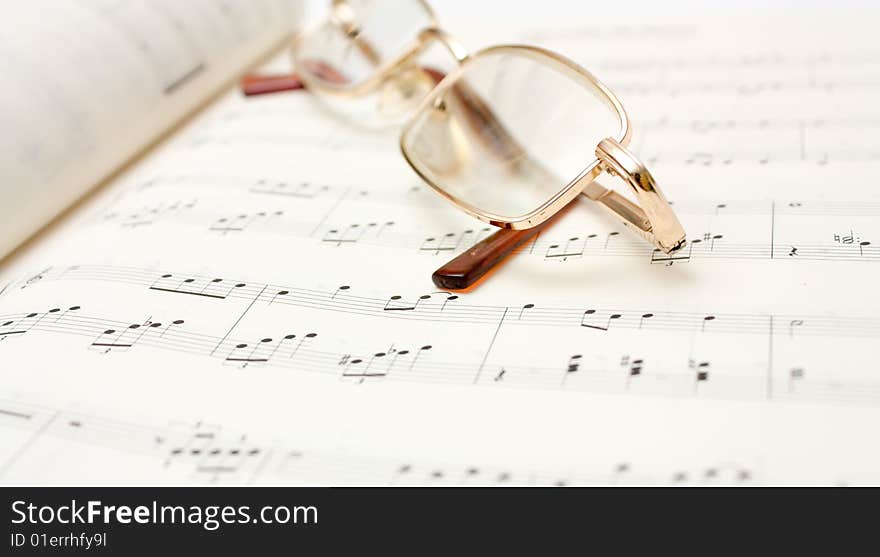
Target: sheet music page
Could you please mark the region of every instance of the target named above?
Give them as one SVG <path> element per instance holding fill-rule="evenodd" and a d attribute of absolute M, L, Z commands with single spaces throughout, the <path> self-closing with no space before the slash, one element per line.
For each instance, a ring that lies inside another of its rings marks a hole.
<path fill-rule="evenodd" d="M 6 214 L 0 229 L 0 258 L 6 254 L 193 109 L 249 65 L 275 48 L 293 29 L 301 10 L 299 3 L 286 0 L 177 2 L 166 0 L 150 2 L 118 2 L 114 0 L 76 0 L 64 2 L 23 2 L 4 5 L 4 25 L 9 28 L 0 38 L 0 58 L 3 70 L 0 79 L 0 118 L 5 128 L 0 140 L 0 163 L 3 173 L 0 188 L 0 204 L 17 210 Z"/>
<path fill-rule="evenodd" d="M 440 293 L 429 281 L 432 270 L 492 230 L 458 211 L 422 184 L 398 154 L 396 133 L 360 131 L 328 115 L 305 91 L 246 99 L 234 91 L 2 269 L 0 304 L 0 478 L 6 483 L 469 484 L 693 484 L 878 483 L 880 379 L 877 375 L 880 208 L 876 94 L 880 81 L 880 52 L 867 17 L 830 24 L 823 19 L 754 20 L 747 31 L 727 18 L 554 28 L 450 29 L 473 48 L 498 40 L 541 43 L 582 63 L 620 95 L 635 124 L 633 150 L 646 160 L 684 224 L 691 243 L 673 258 L 662 255 L 586 202 L 580 202 L 471 293 Z"/>

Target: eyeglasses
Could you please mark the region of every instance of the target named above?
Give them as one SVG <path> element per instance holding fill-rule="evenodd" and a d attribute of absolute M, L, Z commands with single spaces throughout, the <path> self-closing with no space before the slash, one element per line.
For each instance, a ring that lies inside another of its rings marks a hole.
<path fill-rule="evenodd" d="M 448 289 L 467 288 L 541 228 L 580 194 L 592 200 L 667 255 L 685 246 L 685 232 L 647 168 L 627 147 L 631 134 L 631 123 L 619 99 L 588 71 L 560 55 L 538 47 L 515 45 L 490 47 L 471 54 L 439 27 L 432 9 L 423 0 L 332 0 L 330 15 L 316 27 L 297 38 L 293 58 L 300 78 L 306 87 L 339 111 L 357 114 L 370 124 L 403 123 L 399 146 L 407 162 L 426 183 L 461 210 L 481 220 L 502 228 L 434 273 L 434 282 Z M 423 63 L 427 51 L 438 44 L 453 57 L 457 67 L 445 75 Z M 594 181 L 604 172 L 624 180 L 633 189 L 635 201 Z"/>

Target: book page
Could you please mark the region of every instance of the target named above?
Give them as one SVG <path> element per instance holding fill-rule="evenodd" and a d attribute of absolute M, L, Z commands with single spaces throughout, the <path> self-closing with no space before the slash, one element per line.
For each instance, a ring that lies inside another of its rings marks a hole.
<path fill-rule="evenodd" d="M 880 82 L 880 54 L 866 17 L 834 25 L 806 18 L 754 23 L 746 43 L 729 18 L 556 28 L 450 29 L 472 47 L 498 40 L 539 43 L 580 61 L 619 94 L 636 125 L 632 147 L 648 164 L 688 232 L 689 246 L 673 258 L 659 253 L 586 201 L 580 201 L 471 293 L 439 292 L 429 280 L 432 270 L 493 230 L 453 208 L 421 182 L 400 156 L 395 131 L 367 132 L 332 117 L 305 91 L 245 99 L 231 92 L 2 269 L 0 303 L 0 480 L 7 483 L 262 484 L 862 484 L 879 482 L 880 384 L 875 357 L 878 341 L 878 163 L 874 134 L 880 115 L 871 101 Z"/>
<path fill-rule="evenodd" d="M 0 226 L 0 258 L 10 251 L 186 114 L 290 34 L 298 20 L 299 4 L 283 0 L 179 2 L 170 1 L 136 2 L 77 0 L 52 3 L 29 2 L 4 5 L 4 25 L 11 29 L 0 38 L 0 58 L 3 70 L 0 86 L 0 120 L 5 126 L 0 142 L 0 166 L 3 170 L 0 205 L 11 208 Z"/>

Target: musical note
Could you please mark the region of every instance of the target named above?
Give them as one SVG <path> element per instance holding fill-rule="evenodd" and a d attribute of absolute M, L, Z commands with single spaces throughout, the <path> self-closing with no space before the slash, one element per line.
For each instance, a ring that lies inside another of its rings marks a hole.
<path fill-rule="evenodd" d="M 440 294 L 446 296 L 441 306 L 440 311 L 444 311 L 448 303 L 459 299 L 458 295 L 443 291 L 438 291 L 433 294 Z"/>
<path fill-rule="evenodd" d="M 710 362 L 706 361 L 702 361 L 698 362 L 692 359 L 688 363 L 689 368 L 694 369 L 694 393 L 697 394 L 699 384 L 709 381 Z"/>
<path fill-rule="evenodd" d="M 412 371 L 423 353 L 432 349 L 432 345 L 423 345 L 414 352 L 408 349 L 397 349 L 392 345 L 388 350 L 373 353 L 365 362 L 363 358 L 351 358 L 350 354 L 343 355 L 338 364 L 343 367 L 342 378 L 357 378 L 361 384 L 368 378 L 383 378 L 392 374 L 398 361 L 403 358 L 410 357 L 410 362 L 407 368 L 408 373 Z M 387 361 L 388 365 L 382 365 Z"/>
<path fill-rule="evenodd" d="M 583 327 L 606 331 L 608 331 L 613 321 L 621 318 L 623 315 L 616 313 L 611 313 L 602 326 L 595 323 L 594 317 L 597 313 L 595 309 L 588 309 L 583 313 L 580 325 Z"/>
<path fill-rule="evenodd" d="M 422 298 L 421 297 L 416 301 L 411 303 L 406 301 L 399 295 L 393 295 L 387 301 L 383 310 L 386 311 L 410 311 L 415 310 L 419 302 Z"/>
<path fill-rule="evenodd" d="M 491 229 L 487 227 L 475 232 L 472 228 L 459 233 L 448 232 L 440 236 L 430 236 L 426 237 L 419 248 L 419 251 L 426 252 L 432 252 L 436 255 L 442 252 L 451 252 L 456 251 L 463 246 L 470 246 L 489 233 Z"/>
<path fill-rule="evenodd" d="M 722 239 L 724 237 L 721 235 L 713 235 L 705 234 L 704 239 L 709 241 L 710 243 L 710 251 L 714 251 L 715 245 L 716 240 Z"/>
<path fill-rule="evenodd" d="M 395 485 L 401 481 L 406 482 L 406 478 L 411 475 L 412 470 L 412 466 L 408 464 L 403 464 L 397 468 L 392 476 L 390 483 L 391 485 Z"/>
<path fill-rule="evenodd" d="M 81 309 L 79 305 L 71 306 L 64 310 L 60 308 L 53 308 L 45 312 L 32 312 L 16 319 L 8 319 L 0 322 L 0 341 L 19 335 L 22 335 L 38 327 L 46 318 L 55 317 L 47 321 L 54 323 L 65 317 L 71 312 L 75 312 Z"/>
<path fill-rule="evenodd" d="M 114 328 L 110 328 L 106 329 L 93 339 L 90 345 L 90 349 L 97 348 L 105 354 L 116 351 L 125 351 L 131 348 L 143 339 L 146 334 L 154 333 L 164 326 L 161 322 L 153 322 L 149 318 L 140 323 L 133 323 L 118 329 Z M 166 325 L 166 329 L 172 325 Z"/>
<path fill-rule="evenodd" d="M 534 304 L 528 303 L 529 304 L 524 304 L 520 310 L 518 317 L 519 320 L 521 320 L 525 311 L 528 310 L 535 308 Z"/>
<path fill-rule="evenodd" d="M 33 285 L 41 281 L 53 268 L 50 266 L 43 270 L 26 279 L 20 288 L 24 289 Z"/>
<path fill-rule="evenodd" d="M 254 225 L 269 225 L 273 220 L 283 216 L 284 212 L 280 210 L 276 211 L 261 211 L 250 214 L 240 214 L 233 217 L 222 217 L 217 219 L 209 228 L 210 231 L 225 234 L 232 232 L 242 232 Z"/>
<path fill-rule="evenodd" d="M 199 277 L 179 278 L 172 274 L 167 273 L 162 275 L 151 284 L 148 288 L 152 290 L 220 299 L 225 299 L 235 290 L 243 290 L 248 285 L 242 282 L 228 282 L 221 278 L 214 278 L 210 279 Z"/>
<path fill-rule="evenodd" d="M 236 343 L 225 358 L 225 362 L 231 362 L 241 366 L 243 368 L 250 364 L 263 363 L 268 362 L 268 356 L 262 355 L 270 349 L 262 348 L 273 341 L 273 338 L 264 338 L 259 341 L 250 345 L 247 343 Z"/>
<path fill-rule="evenodd" d="M 698 244 L 702 241 L 698 238 L 689 242 L 687 246 L 687 251 L 679 250 L 670 254 L 667 254 L 656 248 L 651 252 L 650 264 L 659 263 L 664 263 L 668 266 L 672 265 L 677 261 L 691 261 L 695 244 Z"/>
<path fill-rule="evenodd" d="M 416 364 L 423 353 L 423 352 L 428 351 L 432 349 L 432 345 L 423 345 L 417 350 L 412 359 L 409 366 L 408 370 L 411 371 L 413 370 Z M 401 355 L 405 355 L 409 351 L 401 351 Z"/>
<path fill-rule="evenodd" d="M 331 296 L 331 299 L 335 298 L 338 294 L 345 292 L 347 292 L 350 288 L 351 287 L 347 285 L 343 285 L 339 287 L 338 287 Z"/>
<path fill-rule="evenodd" d="M 607 234 L 605 242 L 603 248 L 603 250 L 607 251 L 610 243 L 612 239 L 617 237 L 621 234 L 617 231 L 612 231 Z"/>
<path fill-rule="evenodd" d="M 288 357 L 288 358 L 293 360 L 305 342 L 309 342 L 316 337 L 317 337 L 317 333 L 312 332 L 304 335 L 298 341 Z M 295 337 L 295 335 L 289 335 L 285 337 L 285 340 L 293 340 Z M 280 346 L 280 342 L 276 349 Z"/>
<path fill-rule="evenodd" d="M 321 240 L 324 243 L 334 244 L 338 247 L 344 244 L 355 244 L 359 242 L 369 234 L 376 238 L 380 237 L 383 231 L 395 225 L 394 221 L 389 221 L 381 224 L 377 222 L 371 222 L 365 225 L 357 224 L 359 223 L 351 224 L 344 228 L 332 228 L 328 230 Z"/>
<path fill-rule="evenodd" d="M 562 247 L 558 244 L 553 244 L 549 246 L 545 254 L 545 259 L 555 259 L 566 260 L 570 257 L 579 257 L 583 256 L 588 240 L 596 237 L 596 234 L 591 234 L 585 238 L 573 237 L 569 238 Z"/>
<path fill-rule="evenodd" d="M 625 387 L 628 390 L 631 384 L 632 379 L 641 375 L 644 367 L 644 360 L 640 358 L 633 358 L 631 359 L 629 355 L 624 355 L 621 359 L 620 366 L 626 370 Z"/>
<path fill-rule="evenodd" d="M 431 294 L 426 294 L 418 297 L 415 301 L 409 302 L 404 300 L 402 296 L 398 295 L 391 296 L 387 301 L 383 310 L 386 311 L 411 311 L 417 309 L 420 303 L 425 302 L 433 297 Z M 446 303 L 450 302 L 450 298 L 453 300 L 458 299 L 458 295 L 453 295 L 447 292 L 438 292 L 441 294 L 445 294 L 447 297 L 442 307 L 445 308 Z"/>
<path fill-rule="evenodd" d="M 321 185 L 304 182 L 294 185 L 282 180 L 276 181 L 261 179 L 255 182 L 249 189 L 250 192 L 255 194 L 272 195 L 305 199 L 313 199 L 331 189 L 328 185 Z"/>
<path fill-rule="evenodd" d="M 221 428 L 197 423 L 182 440 L 171 445 L 164 458 L 163 467 L 170 469 L 183 466 L 190 469 L 195 476 L 212 483 L 222 482 L 230 482 L 246 473 L 252 473 L 257 470 L 262 458 L 267 452 L 263 448 L 248 441 L 245 436 L 224 436 Z"/>
<path fill-rule="evenodd" d="M 289 290 L 280 290 L 276 292 L 275 292 L 271 299 L 270 298 L 269 305 L 271 305 L 277 298 L 281 297 L 286 296 L 291 293 L 290 292 Z"/>
<path fill-rule="evenodd" d="M 152 225 L 161 219 L 171 219 L 178 218 L 184 213 L 193 209 L 198 204 L 198 198 L 186 202 L 180 201 L 176 201 L 169 204 L 161 203 L 153 206 L 143 207 L 136 211 L 128 213 L 121 217 L 115 213 L 111 213 L 105 216 L 105 220 L 109 221 L 118 220 L 120 227 L 132 229 Z"/>
<path fill-rule="evenodd" d="M 713 315 L 707 315 L 702 318 L 701 328 L 701 332 L 705 332 L 707 324 L 712 322 L 717 318 Z"/>
<path fill-rule="evenodd" d="M 0 324 L 0 340 L 4 340 L 10 336 L 19 335 L 26 333 L 28 329 L 23 327 L 19 326 L 20 320 L 16 320 L 7 320 L 1 323 Z M 27 315 L 24 319 L 28 319 L 37 316 L 37 313 L 32 313 Z"/>

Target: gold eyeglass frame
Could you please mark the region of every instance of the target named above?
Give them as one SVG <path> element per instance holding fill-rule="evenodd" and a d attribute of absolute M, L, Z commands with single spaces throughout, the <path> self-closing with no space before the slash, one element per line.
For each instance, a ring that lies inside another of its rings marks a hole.
<path fill-rule="evenodd" d="M 310 89 L 333 96 L 356 97 L 375 91 L 411 63 L 435 42 L 439 42 L 456 60 L 458 67 L 441 79 L 419 104 L 399 135 L 401 152 L 412 169 L 433 189 L 460 209 L 478 219 L 501 228 L 516 230 L 530 229 L 540 225 L 560 211 L 580 194 L 592 200 L 658 249 L 668 254 L 681 249 L 686 242 L 684 229 L 649 171 L 636 155 L 627 149 L 632 135 L 631 122 L 621 102 L 612 91 L 587 70 L 564 56 L 539 47 L 524 45 L 494 45 L 471 54 L 453 37 L 439 27 L 434 11 L 425 0 L 411 0 L 422 6 L 430 24 L 403 48 L 401 54 L 381 64 L 380 57 L 363 37 L 347 0 L 332 0 L 330 17 L 321 23 L 336 25 L 347 35 L 366 58 L 378 64 L 375 72 L 364 80 L 353 85 L 331 85 L 310 79 L 307 72 L 300 75 Z M 474 60 L 499 53 L 507 53 L 525 56 L 548 65 L 587 88 L 602 94 L 601 100 L 616 112 L 620 127 L 615 137 L 601 140 L 595 148 L 593 160 L 578 175 L 538 208 L 517 218 L 508 218 L 482 210 L 451 194 L 427 175 L 407 150 L 404 140 L 417 115 L 430 106 L 433 100 L 458 83 L 460 78 Z M 617 192 L 599 184 L 595 180 L 604 172 L 621 178 L 632 188 L 638 204 Z M 293 57 L 296 67 L 302 67 L 298 44 L 294 41 Z"/>

